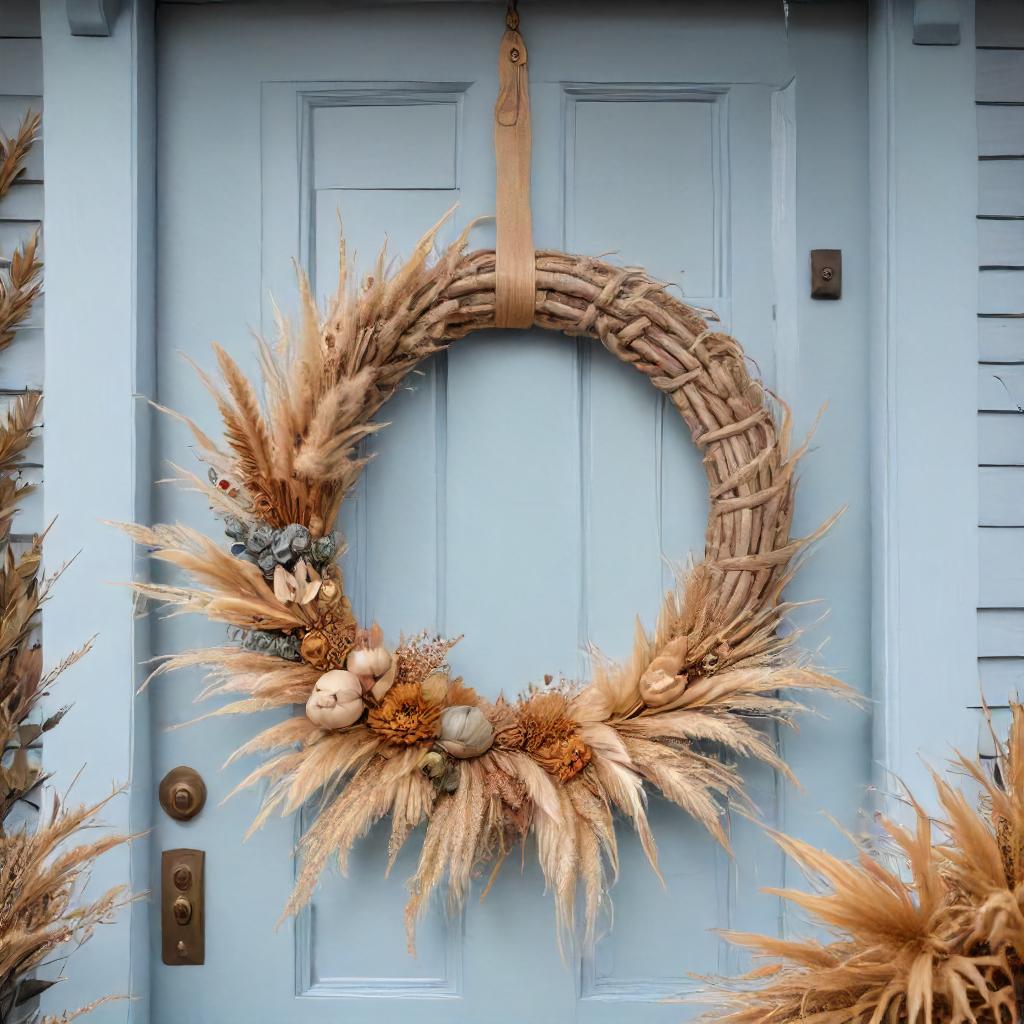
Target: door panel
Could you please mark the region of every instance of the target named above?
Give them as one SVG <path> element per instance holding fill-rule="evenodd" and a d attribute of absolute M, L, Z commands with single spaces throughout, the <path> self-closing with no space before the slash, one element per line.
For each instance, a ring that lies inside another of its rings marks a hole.
<path fill-rule="evenodd" d="M 855 493 L 866 470 L 863 305 L 857 296 L 835 305 L 830 329 L 845 385 L 835 396 L 799 349 L 807 302 L 793 291 L 807 255 L 791 197 L 798 165 L 838 146 L 849 158 L 833 179 L 849 206 L 828 228 L 844 249 L 847 277 L 862 267 L 864 251 L 864 28 L 856 4 L 797 11 L 793 25 L 760 4 L 622 5 L 537 4 L 522 13 L 532 68 L 535 243 L 642 265 L 699 305 L 712 308 L 744 344 L 766 380 L 830 399 L 847 443 L 828 455 L 850 487 L 822 486 L 808 468 L 798 525 L 806 529 Z M 286 313 L 294 305 L 293 258 L 305 265 L 320 297 L 335 288 L 340 221 L 361 273 L 372 272 L 381 243 L 399 258 L 453 204 L 459 205 L 441 241 L 493 207 L 491 122 L 500 13 L 489 4 L 320 5 L 163 5 L 160 9 L 159 150 L 159 400 L 216 429 L 215 410 L 178 350 L 209 366 L 208 342 L 216 338 L 252 373 L 257 367 L 247 328 L 273 331 L 271 292 Z M 674 566 L 701 554 L 708 499 L 700 458 L 678 417 L 646 381 L 593 344 L 536 330 L 472 335 L 429 363 L 385 409 L 390 426 L 368 444 L 375 456 L 341 518 L 351 545 L 344 570 L 360 619 L 381 621 L 390 640 L 425 628 L 465 636 L 451 658 L 456 671 L 487 695 L 516 691 L 548 674 L 585 679 L 592 645 L 613 658 L 628 654 L 636 613 L 650 625 Z M 168 969 L 154 955 L 153 1018 L 156 1022 L 369 1021 L 669 1021 L 696 1011 L 661 1001 L 694 988 L 691 975 L 733 968 L 737 959 L 711 931 L 719 927 L 777 929 L 779 904 L 756 890 L 785 880 L 781 859 L 754 824 L 732 820 L 733 860 L 675 809 L 651 798 L 665 889 L 645 866 L 637 841 L 622 828 L 622 873 L 596 945 L 558 956 L 552 907 L 529 849 L 523 869 L 508 864 L 485 901 L 450 919 L 439 904 L 420 927 L 417 958 L 406 955 L 401 913 L 418 848 L 412 840 L 385 881 L 386 828 L 372 832 L 351 857 L 349 878 L 327 872 L 309 909 L 292 925 L 273 930 L 292 883 L 297 822 L 276 820 L 242 846 L 259 794 L 218 803 L 254 765 L 219 765 L 255 728 L 251 722 L 215 720 L 168 733 L 162 727 L 190 720 L 201 681 L 184 673 L 157 683 L 154 695 L 156 777 L 180 762 L 198 767 L 211 789 L 208 809 L 190 824 L 160 819 L 155 849 L 192 845 L 207 850 L 207 965 Z M 830 625 L 840 674 L 858 687 L 866 681 L 867 509 L 849 515 L 838 554 L 822 553 L 814 591 L 845 612 Z M 830 769 L 810 779 L 813 798 L 851 825 L 870 771 L 867 716 L 830 707 L 831 723 L 809 722 L 830 744 Z M 804 823 L 772 772 L 746 765 L 750 791 L 769 824 Z M 156 653 L 223 640 L 209 623 L 171 618 L 153 630 Z M 846 139 L 826 117 L 799 117 L 803 79 L 851 106 Z M 212 529 L 203 503 L 164 487 L 157 491 L 157 518 Z M 187 440 L 179 425 L 159 424 L 157 458 L 181 461 Z M 810 766 L 822 748 L 801 736 L 785 741 L 792 762 Z M 473 245 L 493 245 L 493 224 L 474 228 Z"/>

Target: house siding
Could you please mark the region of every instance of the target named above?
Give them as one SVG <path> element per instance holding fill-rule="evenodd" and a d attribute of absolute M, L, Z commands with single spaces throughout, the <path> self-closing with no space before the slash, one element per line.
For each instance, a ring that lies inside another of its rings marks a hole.
<path fill-rule="evenodd" d="M 979 0 L 976 10 L 977 75 L 976 84 L 979 168 L 978 227 L 979 265 L 978 287 L 979 545 L 979 672 L 987 701 L 1003 705 L 1009 697 L 1024 690 L 1024 406 L 1024 3 L 1019 0 Z"/>
<path fill-rule="evenodd" d="M 42 54 L 38 0 L 3 0 L 0 4 L 0 131 L 6 136 L 13 135 L 28 110 L 42 111 Z M 5 269 L 12 253 L 22 241 L 41 229 L 43 213 L 43 142 L 41 137 L 29 153 L 24 172 L 0 201 L 0 267 Z M 6 351 L 0 353 L 0 410 L 16 395 L 26 389 L 40 389 L 43 382 L 43 305 L 46 299 L 40 299 Z M 37 489 L 25 498 L 15 525 L 15 540 L 23 540 L 42 529 L 42 485 L 43 442 L 41 431 L 28 453 L 24 476 L 38 484 Z"/>

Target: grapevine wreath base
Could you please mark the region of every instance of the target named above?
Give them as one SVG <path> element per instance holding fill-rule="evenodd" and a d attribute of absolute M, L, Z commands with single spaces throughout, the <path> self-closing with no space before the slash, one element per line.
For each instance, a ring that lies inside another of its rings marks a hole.
<path fill-rule="evenodd" d="M 296 706 L 301 712 L 263 730 L 231 756 L 262 754 L 266 760 L 239 786 L 268 785 L 254 830 L 276 812 L 291 814 L 318 797 L 319 813 L 300 841 L 301 864 L 287 915 L 307 904 L 328 858 L 336 856 L 343 872 L 351 845 L 385 815 L 391 820 L 388 869 L 413 829 L 427 823 L 406 914 L 411 948 L 417 918 L 446 875 L 450 907 L 464 902 L 473 876 L 490 863 L 492 879 L 507 853 L 533 832 L 543 874 L 555 898 L 560 937 L 572 933 L 577 883 L 583 884 L 588 935 L 619 865 L 613 811 L 630 820 L 655 871 L 656 848 L 645 813 L 645 781 L 727 844 L 720 818 L 730 804 L 745 803 L 737 766 L 707 752 L 707 742 L 726 754 L 756 758 L 788 772 L 756 720 L 787 720 L 800 706 L 778 694 L 781 689 L 842 690 L 842 684 L 810 667 L 778 628 L 790 607 L 781 597 L 805 540 L 790 539 L 796 461 L 804 450 L 789 453 L 789 418 L 747 372 L 742 347 L 640 270 L 549 250 L 536 253 L 535 324 L 574 336 L 589 336 L 648 377 L 678 410 L 702 453 L 711 491 L 705 558 L 666 597 L 653 635 L 638 627 L 632 658 L 619 666 L 597 661 L 589 683 L 550 682 L 514 700 L 486 700 L 450 671 L 446 660 L 455 640 L 421 634 L 388 648 L 379 625 L 356 621 L 338 563 L 343 544 L 332 528 L 366 461 L 359 443 L 383 426 L 373 418 L 418 363 L 458 339 L 495 325 L 495 253 L 465 253 L 466 236 L 431 260 L 437 225 L 420 241 L 410 259 L 389 276 L 382 260 L 354 293 L 347 285 L 344 247 L 337 294 L 322 315 L 303 277 L 299 323 L 279 322 L 277 345 L 259 342 L 264 400 L 223 349 L 214 347 L 223 383 L 204 377 L 224 420 L 224 444 L 217 444 L 187 419 L 211 480 L 178 469 L 182 482 L 204 494 L 223 520 L 230 547 L 183 526 L 127 527 L 134 539 L 189 575 L 188 586 L 138 583 L 141 594 L 232 627 L 231 644 L 168 656 L 155 673 L 198 665 L 212 670 L 206 694 L 240 697 L 215 712 L 224 715 Z"/>

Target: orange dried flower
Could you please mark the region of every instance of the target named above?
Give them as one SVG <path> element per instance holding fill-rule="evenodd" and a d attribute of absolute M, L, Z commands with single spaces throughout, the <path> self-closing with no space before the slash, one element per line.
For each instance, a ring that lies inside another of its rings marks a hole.
<path fill-rule="evenodd" d="M 563 782 L 568 782 L 588 765 L 593 755 L 589 747 L 579 736 L 576 722 L 568 715 L 568 699 L 559 691 L 537 694 L 524 704 L 520 713 L 518 725 L 523 734 L 522 748 L 549 773 L 556 776 Z M 499 736 L 507 742 L 512 736 L 503 731 Z"/>
<path fill-rule="evenodd" d="M 444 701 L 447 706 L 476 706 L 480 703 L 475 690 L 471 687 L 465 686 L 461 677 L 449 680 L 447 692 Z"/>
<path fill-rule="evenodd" d="M 546 771 L 557 776 L 564 784 L 572 779 L 590 763 L 592 756 L 591 748 L 578 736 L 574 733 L 564 739 L 553 741 L 536 750 L 533 755 L 535 759 Z"/>
<path fill-rule="evenodd" d="M 421 686 L 417 683 L 396 683 L 386 693 L 378 707 L 370 710 L 366 724 L 379 735 L 393 743 L 406 746 L 433 741 L 439 735 L 441 703 L 428 701 L 425 697 Z"/>

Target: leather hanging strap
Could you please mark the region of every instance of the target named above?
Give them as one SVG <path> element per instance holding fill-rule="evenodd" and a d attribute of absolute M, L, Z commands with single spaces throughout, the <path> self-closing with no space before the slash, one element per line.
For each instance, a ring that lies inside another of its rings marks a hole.
<path fill-rule="evenodd" d="M 495 322 L 498 327 L 528 327 L 533 324 L 536 287 L 536 279 L 530 196 L 531 172 L 531 127 L 526 48 L 518 29 L 519 17 L 512 3 L 506 18 L 507 29 L 501 40 L 498 65 L 499 87 L 494 116 L 494 140 L 496 160 L 496 249 Z"/>

